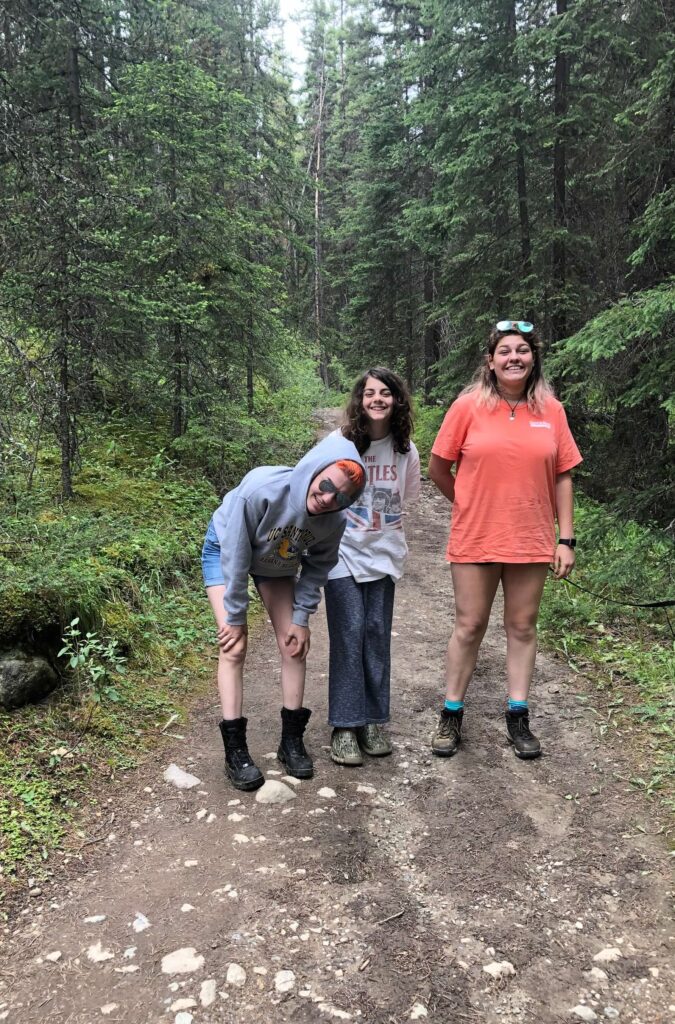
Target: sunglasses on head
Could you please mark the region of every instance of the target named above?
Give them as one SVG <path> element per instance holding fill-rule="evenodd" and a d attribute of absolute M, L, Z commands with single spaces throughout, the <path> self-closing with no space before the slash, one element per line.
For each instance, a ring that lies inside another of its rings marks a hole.
<path fill-rule="evenodd" d="M 534 328 L 533 324 L 527 321 L 523 321 L 501 320 L 496 325 L 496 329 L 501 332 L 507 332 L 515 329 L 523 333 L 530 333 Z"/>
<path fill-rule="evenodd" d="M 349 495 L 339 490 L 333 481 L 327 478 L 323 478 L 319 483 L 318 487 L 319 491 L 325 494 L 330 494 L 335 495 L 336 504 L 340 510 L 346 508 L 353 502 L 353 495 Z"/>

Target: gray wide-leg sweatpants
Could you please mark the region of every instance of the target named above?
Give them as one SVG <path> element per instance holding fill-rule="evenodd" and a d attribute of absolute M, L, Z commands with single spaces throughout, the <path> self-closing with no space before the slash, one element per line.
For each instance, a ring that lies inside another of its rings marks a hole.
<path fill-rule="evenodd" d="M 380 724 L 389 721 L 390 689 L 390 652 L 395 583 L 389 575 L 372 582 L 358 583 L 352 576 L 328 581 L 325 586 L 325 598 L 330 644 L 329 675 L 329 723 L 336 728 L 351 728 L 374 723 Z"/>

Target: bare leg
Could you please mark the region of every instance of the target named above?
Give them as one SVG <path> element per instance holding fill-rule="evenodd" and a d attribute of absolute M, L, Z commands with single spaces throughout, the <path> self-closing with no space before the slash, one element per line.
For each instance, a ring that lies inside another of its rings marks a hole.
<path fill-rule="evenodd" d="M 224 652 L 219 648 L 219 655 L 217 679 L 223 719 L 228 720 L 238 719 L 242 716 L 243 700 L 243 671 L 246 652 L 246 644 L 242 648 L 234 652 L 230 651 Z M 226 614 L 223 603 L 225 592 L 225 586 L 212 586 L 206 589 L 218 628 L 226 623 Z"/>
<path fill-rule="evenodd" d="M 548 568 L 547 564 L 535 563 L 531 564 L 507 564 L 503 565 L 502 582 L 504 597 L 504 622 L 507 639 L 507 676 L 509 697 L 514 700 L 527 701 L 534 668 L 537 642 L 537 619 Z"/>
<path fill-rule="evenodd" d="M 503 567 L 500 563 L 479 565 L 452 563 L 452 574 L 455 598 L 455 627 L 448 646 L 447 661 L 447 683 L 446 700 L 463 701 L 476 663 L 479 647 L 486 630 L 492 605 Z"/>
<path fill-rule="evenodd" d="M 295 586 L 295 580 L 288 577 L 277 580 L 261 581 L 258 585 L 258 590 L 269 615 L 274 629 L 281 658 L 281 682 L 283 706 L 290 710 L 302 708 L 304 695 L 306 668 L 306 660 L 291 656 L 291 649 L 284 644 L 291 623 Z"/>

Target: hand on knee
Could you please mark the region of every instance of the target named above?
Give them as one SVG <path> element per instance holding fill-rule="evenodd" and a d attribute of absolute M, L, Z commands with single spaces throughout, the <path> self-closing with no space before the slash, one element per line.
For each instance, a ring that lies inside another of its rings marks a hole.
<path fill-rule="evenodd" d="M 286 633 L 282 635 L 277 636 L 277 643 L 283 660 L 291 659 L 294 662 L 305 660 L 309 652 L 310 644 L 310 632 L 309 628 L 291 624 Z"/>

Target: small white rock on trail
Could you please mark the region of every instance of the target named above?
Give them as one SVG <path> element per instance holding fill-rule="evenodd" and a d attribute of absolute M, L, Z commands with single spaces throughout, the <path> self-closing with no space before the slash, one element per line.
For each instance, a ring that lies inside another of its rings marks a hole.
<path fill-rule="evenodd" d="M 576 699 L 574 684 L 561 664 L 539 656 L 533 700 L 533 726 L 542 739 L 546 756 L 534 762 L 517 761 L 504 737 L 504 638 L 496 609 L 466 706 L 464 743 L 456 758 L 432 759 L 427 743 L 440 705 L 444 652 L 452 619 L 452 587 L 443 555 L 447 526 L 447 504 L 426 484 L 419 507 L 408 516 L 409 573 L 398 588 L 394 622 L 392 758 L 368 759 L 364 768 L 338 768 L 329 761 L 326 716 L 327 641 L 323 609 L 314 619 L 306 704 L 314 710 L 307 737 L 317 767 L 314 780 L 289 780 L 274 757 L 279 731 L 278 659 L 270 625 L 260 624 L 250 644 L 246 698 L 251 750 L 268 778 L 269 803 L 232 789 L 223 777 L 216 697 L 196 711 L 183 743 L 166 747 L 161 759 L 110 791 L 116 818 L 108 840 L 83 851 L 78 873 L 41 887 L 3 928 L 0 955 L 0 1020 L 15 1024 L 90 1024 L 98 1020 L 184 1024 L 314 1024 L 335 1021 L 398 1024 L 414 1019 L 441 1024 L 588 1021 L 663 1024 L 675 1014 L 671 926 L 668 905 L 668 850 L 653 820 L 654 808 L 626 782 L 631 772 L 618 751 L 596 737 L 592 708 Z M 198 781 L 186 789 L 184 772 Z"/>

